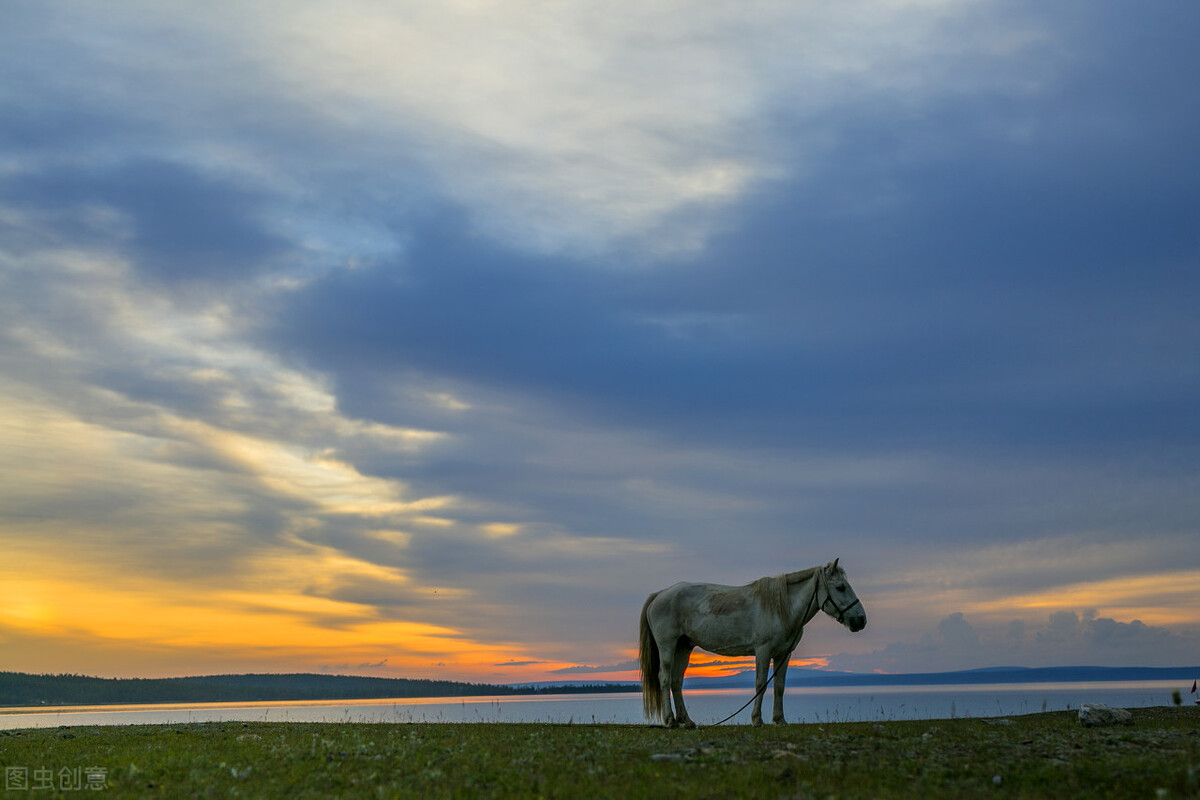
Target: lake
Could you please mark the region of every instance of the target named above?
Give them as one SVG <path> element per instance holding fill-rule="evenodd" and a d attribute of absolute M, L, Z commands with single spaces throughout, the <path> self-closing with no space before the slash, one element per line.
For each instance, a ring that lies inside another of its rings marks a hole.
<path fill-rule="evenodd" d="M 533 722 L 587 724 L 598 723 L 643 724 L 640 694 L 616 693 L 396 699 L 12 708 L 0 709 L 0 729 L 137 724 L 172 724 L 222 721 L 291 722 Z M 1007 716 L 1078 708 L 1081 703 L 1090 702 L 1128 708 L 1171 704 L 1171 690 L 1180 690 L 1188 704 L 1192 702 L 1187 686 L 1175 681 L 850 687 L 788 687 L 784 706 L 790 722 L 876 721 Z M 684 695 L 691 715 L 700 725 L 714 723 L 735 711 L 752 696 L 748 689 L 690 690 Z M 733 718 L 729 724 L 750 724 L 749 707 Z M 771 696 L 768 688 L 763 717 L 770 719 Z"/>

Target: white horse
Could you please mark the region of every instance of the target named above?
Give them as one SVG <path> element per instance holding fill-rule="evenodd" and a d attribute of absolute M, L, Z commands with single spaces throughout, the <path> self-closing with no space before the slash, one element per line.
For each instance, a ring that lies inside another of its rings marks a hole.
<path fill-rule="evenodd" d="M 679 583 L 649 596 L 640 614 L 640 662 L 644 712 L 649 719 L 661 719 L 669 727 L 695 727 L 685 708 L 682 695 L 683 676 L 693 649 L 697 646 L 723 656 L 756 656 L 756 693 L 752 713 L 753 725 L 762 725 L 761 706 L 772 660 L 775 666 L 772 722 L 785 725 L 782 702 L 789 658 L 802 637 L 804 627 L 821 609 L 854 633 L 866 627 L 866 613 L 836 559 L 828 564 L 774 577 L 766 577 L 740 587 L 703 583 Z"/>

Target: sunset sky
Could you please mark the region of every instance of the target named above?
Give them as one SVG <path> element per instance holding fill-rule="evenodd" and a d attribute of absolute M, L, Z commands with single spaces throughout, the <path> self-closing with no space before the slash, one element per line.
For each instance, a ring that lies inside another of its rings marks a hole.
<path fill-rule="evenodd" d="M 682 579 L 735 584 L 840 558 L 868 613 L 868 629 L 853 635 L 823 615 L 811 624 L 794 662 L 837 670 L 914 672 L 1000 665 L 1200 665 L 1200 3 L 1068 1 L 459 2 L 4 0 L 0 23 L 0 670 L 147 677 L 234 672 L 324 672 L 496 682 L 633 678 L 637 616 L 646 595 Z M 697 669 L 717 675 L 745 662 Z"/>

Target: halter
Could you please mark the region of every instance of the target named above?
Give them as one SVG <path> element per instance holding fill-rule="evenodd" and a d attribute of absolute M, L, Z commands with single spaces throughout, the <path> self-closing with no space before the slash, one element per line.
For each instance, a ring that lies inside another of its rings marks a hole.
<path fill-rule="evenodd" d="M 825 588 L 826 594 L 826 598 L 821 604 L 821 610 L 833 617 L 840 624 L 844 624 L 846 614 L 857 605 L 861 607 L 861 601 L 856 597 L 854 601 L 843 608 L 838 604 L 837 600 L 833 597 L 826 584 Z M 834 608 L 834 612 L 830 612 L 825 606 L 827 604 L 832 604 Z M 821 577 L 823 584 L 827 579 L 827 577 L 822 569 Z"/>

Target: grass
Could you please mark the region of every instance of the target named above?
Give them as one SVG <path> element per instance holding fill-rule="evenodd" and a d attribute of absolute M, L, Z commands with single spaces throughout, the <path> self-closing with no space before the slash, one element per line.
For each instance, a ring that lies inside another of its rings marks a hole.
<path fill-rule="evenodd" d="M 329 797 L 662 797 L 935 798 L 943 797 L 1166 798 L 1200 797 L 1200 707 L 1135 709 L 1131 727 L 1085 729 L 1072 712 L 1043 713 L 1002 720 L 969 719 L 815 724 L 759 728 L 735 726 L 679 731 L 644 726 L 523 724 L 205 723 L 187 725 L 80 727 L 0 732 L 0 766 L 27 770 L 31 789 L 7 791 L 5 797 L 39 796 L 324 798 Z M 101 794 L 60 787 L 59 772 L 77 768 L 102 768 L 108 786 Z M 33 790 L 35 769 L 49 769 L 54 776 L 54 790 Z"/>

